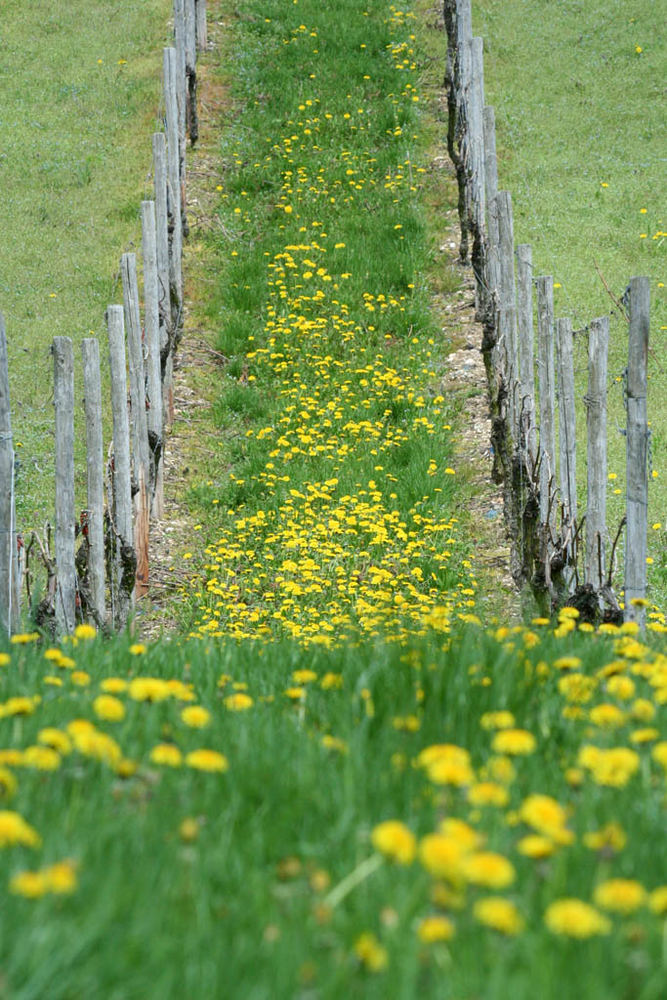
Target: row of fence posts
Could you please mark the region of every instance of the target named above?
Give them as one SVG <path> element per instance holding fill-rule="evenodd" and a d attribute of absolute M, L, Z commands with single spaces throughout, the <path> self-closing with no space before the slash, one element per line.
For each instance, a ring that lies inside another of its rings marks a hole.
<path fill-rule="evenodd" d="M 649 434 L 646 405 L 650 294 L 648 277 L 633 277 L 617 308 L 625 313 L 629 326 L 629 355 L 624 375 L 627 421 L 627 496 L 625 516 L 611 545 L 606 522 L 607 459 L 607 371 L 609 315 L 593 319 L 582 333 L 588 334 L 588 385 L 584 400 L 587 417 L 587 485 L 585 514 L 577 508 L 575 397 L 573 352 L 574 334 L 571 319 L 554 317 L 553 277 L 533 276 L 532 247 L 514 244 L 511 193 L 498 190 L 494 108 L 484 104 L 483 40 L 472 35 L 471 0 L 444 0 L 444 17 L 448 40 L 446 83 L 448 106 L 448 149 L 458 177 L 461 263 L 470 260 L 475 279 L 477 316 L 483 325 L 483 352 L 488 379 L 495 477 L 503 483 L 506 520 L 511 540 L 511 574 L 519 587 L 529 589 L 546 615 L 566 603 L 575 605 L 590 619 L 645 621 Z M 620 608 L 613 586 L 616 547 L 625 526 L 624 612 Z M 535 353 L 533 289 L 536 293 L 537 349 Z"/>
<path fill-rule="evenodd" d="M 53 339 L 55 431 L 55 507 L 54 560 L 46 559 L 48 578 L 41 619 L 58 635 L 72 633 L 78 621 L 90 621 L 105 632 L 125 628 L 137 598 L 146 594 L 149 586 L 148 552 L 150 519 L 160 520 L 164 514 L 164 439 L 174 419 L 173 360 L 183 329 L 182 254 L 186 223 L 186 136 L 194 144 L 198 136 L 196 52 L 207 49 L 206 0 L 174 0 L 174 45 L 163 50 L 164 130 L 152 134 L 154 199 L 141 201 L 143 288 L 143 324 L 141 315 L 136 254 L 124 253 L 121 259 L 123 305 L 109 305 L 106 314 L 109 357 L 113 438 L 105 462 L 103 442 L 100 348 L 96 337 L 81 340 L 83 372 L 87 467 L 87 506 L 77 523 L 74 488 L 74 352 L 71 338 L 62 336 Z M 5 322 L 0 313 L 0 627 L 9 633 L 20 630 L 24 540 L 16 525 L 15 462 L 12 435 Z"/>

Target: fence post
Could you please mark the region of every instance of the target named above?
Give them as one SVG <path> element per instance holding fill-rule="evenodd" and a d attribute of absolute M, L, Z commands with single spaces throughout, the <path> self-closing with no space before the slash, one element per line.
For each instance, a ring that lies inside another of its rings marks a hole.
<path fill-rule="evenodd" d="M 83 366 L 85 419 L 86 424 L 87 466 L 87 501 L 86 532 L 87 556 L 89 609 L 97 626 L 102 627 L 105 622 L 105 562 L 103 517 L 104 507 L 104 465 L 102 419 L 102 407 L 99 346 L 97 338 L 84 338 L 81 343 Z"/>
<path fill-rule="evenodd" d="M 506 191 L 500 191 L 496 199 L 498 210 L 499 266 L 500 287 L 499 292 L 498 336 L 504 363 L 503 376 L 507 394 L 507 429 L 513 443 L 518 442 L 516 397 L 518 376 L 516 300 L 515 287 L 513 220 L 511 194 Z"/>
<path fill-rule="evenodd" d="M 607 436 L 606 424 L 607 406 L 606 390 L 609 329 L 609 317 L 605 316 L 591 321 L 589 333 L 588 372 L 588 388 L 585 400 L 587 408 L 587 495 L 585 581 L 597 591 L 601 590 L 605 580 L 606 530 L 606 506 Z"/>
<path fill-rule="evenodd" d="M 170 234 L 169 249 L 169 272 L 171 319 L 171 347 L 177 342 L 181 325 L 182 299 L 182 249 L 183 241 L 179 141 L 177 90 L 177 60 L 175 48 L 166 48 L 163 55 L 164 87 L 167 151 L 168 205 Z"/>
<path fill-rule="evenodd" d="M 8 633 L 17 632 L 20 626 L 20 597 L 15 506 L 15 459 L 11 426 L 11 413 L 9 387 L 7 342 L 3 316 L 0 312 L 0 627 Z"/>
<path fill-rule="evenodd" d="M 131 432 L 134 460 L 134 469 L 138 490 L 135 496 L 135 522 L 134 533 L 137 562 L 136 575 L 136 597 L 143 597 L 148 589 L 149 504 L 148 496 L 149 470 L 149 449 L 147 424 L 142 335 L 140 316 L 136 267 L 136 254 L 124 253 L 121 260 L 125 321 L 129 358 L 131 412 Z"/>
<path fill-rule="evenodd" d="M 551 276 L 541 276 L 536 279 L 537 291 L 538 337 L 538 375 L 540 414 L 540 521 L 547 531 L 547 537 L 551 534 L 555 525 L 555 510 L 553 501 L 555 489 L 555 404 L 553 280 Z"/>
<path fill-rule="evenodd" d="M 163 428 L 169 423 L 173 408 L 173 365 L 171 335 L 172 327 L 170 293 L 169 254 L 169 219 L 167 205 L 167 151 L 165 135 L 161 132 L 155 132 L 152 137 L 156 228 L 156 257 L 157 263 L 162 393 L 162 418 Z"/>
<path fill-rule="evenodd" d="M 207 21 L 206 0 L 195 0 L 195 16 L 196 46 L 198 51 L 204 51 L 208 48 L 207 29 Z"/>
<path fill-rule="evenodd" d="M 75 527 L 76 521 L 74 491 L 74 374 L 72 342 L 70 338 L 59 336 L 54 338 L 52 346 L 54 365 L 55 454 L 55 549 L 57 575 L 55 605 L 56 635 L 73 634 L 76 623 L 76 601 L 77 595 L 75 557 Z"/>
<path fill-rule="evenodd" d="M 537 433 L 535 417 L 534 352 L 534 337 L 532 287 L 532 247 L 526 243 L 516 246 L 517 317 L 520 397 L 518 403 L 519 440 L 523 446 L 527 467 L 532 468 L 537 458 Z"/>
<path fill-rule="evenodd" d="M 647 460 L 649 432 L 647 418 L 647 368 L 649 335 L 650 283 L 647 277 L 633 277 L 630 282 L 629 315 L 630 319 L 627 388 L 626 474 L 627 484 L 624 617 L 625 621 L 635 621 L 643 626 L 645 619 L 645 610 L 642 604 L 632 605 L 633 600 L 643 601 L 646 596 L 646 569 L 648 514 L 648 477 Z"/>
<path fill-rule="evenodd" d="M 155 206 L 153 201 L 146 200 L 141 202 L 145 337 L 147 352 L 146 362 L 149 402 L 147 413 L 150 465 L 150 487 L 153 497 L 152 507 L 154 516 L 160 519 L 163 515 L 162 402 L 157 261 L 156 252 L 156 225 Z"/>
<path fill-rule="evenodd" d="M 178 153 L 180 197 L 181 223 L 183 234 L 187 236 L 187 221 L 185 215 L 186 152 L 187 110 L 186 41 L 186 19 L 185 10 L 186 0 L 174 0 L 173 4 L 174 16 L 174 42 L 175 60 L 174 67 L 175 75 L 174 79 L 177 110 L 178 135 Z"/>
<path fill-rule="evenodd" d="M 196 57 L 196 23 L 195 0 L 185 0 L 185 26 L 184 43 L 186 86 L 186 111 L 187 129 L 192 145 L 196 143 L 198 136 L 197 90 Z"/>
<path fill-rule="evenodd" d="M 113 569 L 111 586 L 112 620 L 114 629 L 120 631 L 125 627 L 133 607 L 136 570 L 136 556 L 133 545 L 131 475 L 130 464 L 130 441 L 128 412 L 124 323 L 122 306 L 112 304 L 107 310 L 113 428 L 112 493 L 112 521 Z"/>
<path fill-rule="evenodd" d="M 573 543 L 577 510 L 576 479 L 576 440 L 575 395 L 572 321 L 567 318 L 558 318 L 555 325 L 559 419 L 559 481 L 563 510 L 563 538 L 568 568 L 566 576 L 568 585 L 571 583 L 576 555 Z"/>

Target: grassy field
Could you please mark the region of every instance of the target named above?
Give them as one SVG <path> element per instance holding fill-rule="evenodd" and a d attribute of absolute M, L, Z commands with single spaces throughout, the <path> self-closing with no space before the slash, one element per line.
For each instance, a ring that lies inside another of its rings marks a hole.
<path fill-rule="evenodd" d="M 57 8 L 43 0 L 28 3 L 7 0 L 0 27 L 0 78 L 3 84 L 3 105 L 0 117 L 0 170 L 3 192 L 0 211 L 0 304 L 7 326 L 13 427 L 20 465 L 17 487 L 18 520 L 22 530 L 40 526 L 53 510 L 53 455 L 52 362 L 48 352 L 55 334 L 73 338 L 76 368 L 80 374 L 80 340 L 98 334 L 106 343 L 104 313 L 108 304 L 119 300 L 118 272 L 121 252 L 138 249 L 140 236 L 139 201 L 151 192 L 151 133 L 158 125 L 162 44 L 168 40 L 167 21 L 172 5 L 165 0 L 120 0 L 111 6 L 77 0 Z M 84 438 L 82 405 L 76 415 L 79 443 Z M 79 448 L 77 466 L 85 484 L 85 460 Z M 79 373 L 76 396 L 83 397 Z"/>
<path fill-rule="evenodd" d="M 195 308 L 215 333 L 221 355 L 219 399 L 197 426 L 201 440 L 188 462 L 197 470 L 187 499 L 194 524 L 178 567 L 192 576 L 173 612 L 181 633 L 149 644 L 126 635 L 105 641 L 86 626 L 56 645 L 28 632 L 0 644 L 0 994 L 8 1000 L 209 997 L 233 998 L 501 1000 L 585 996 L 587 1000 L 658 1000 L 662 995 L 667 887 L 658 845 L 664 831 L 667 679 L 664 615 L 653 612 L 645 643 L 630 627 L 593 629 L 570 612 L 515 627 L 491 618 L 476 570 L 477 530 L 466 510 L 470 489 L 454 455 L 461 415 L 441 384 L 448 341 L 434 318 L 428 275 L 439 269 L 438 292 L 459 288 L 441 253 L 433 215 L 452 206 L 455 192 L 432 154 L 438 101 L 433 54 L 443 49 L 425 9 L 341 0 L 335 15 L 317 0 L 247 0 L 241 10 L 222 0 L 209 9 L 224 30 L 220 48 L 207 62 L 225 96 L 219 160 L 206 164 L 218 210 L 214 223 L 193 231 L 206 264 Z"/>
<path fill-rule="evenodd" d="M 623 512 L 625 496 L 625 439 L 618 431 L 625 426 L 621 377 L 627 362 L 627 324 L 607 293 L 596 266 L 615 297 L 620 300 L 631 276 L 646 275 L 651 279 L 651 353 L 649 359 L 649 415 L 652 431 L 652 472 L 649 505 L 649 530 L 650 582 L 654 599 L 663 605 L 667 594 L 667 368 L 664 361 L 667 342 L 667 299 L 665 292 L 664 120 L 661 99 L 665 45 L 655 6 L 634 0 L 557 4 L 546 2 L 481 0 L 473 4 L 473 31 L 485 39 L 485 86 L 487 103 L 495 105 L 498 135 L 500 185 L 512 193 L 516 242 L 532 244 L 535 274 L 553 274 L 556 315 L 572 317 L 575 330 L 582 330 L 592 318 L 611 313 L 609 372 L 609 524 L 613 535 Z M 586 392 L 587 338 L 582 334 L 575 339 L 580 401 Z M 579 435 L 579 480 L 585 488 L 585 438 Z M 581 402 L 580 428 L 586 426 Z"/>

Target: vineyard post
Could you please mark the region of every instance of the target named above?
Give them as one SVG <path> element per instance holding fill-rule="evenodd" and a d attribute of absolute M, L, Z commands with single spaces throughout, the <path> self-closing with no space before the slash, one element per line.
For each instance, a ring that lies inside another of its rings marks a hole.
<path fill-rule="evenodd" d="M 204 51 L 208 48 L 207 27 L 207 9 L 206 0 L 195 0 L 195 19 L 196 41 L 197 51 Z"/>
<path fill-rule="evenodd" d="M 160 335 L 160 347 L 162 390 L 162 418 L 163 428 L 170 424 L 173 407 L 173 362 L 171 336 L 172 327 L 170 289 L 169 232 L 169 220 L 167 204 L 167 148 L 164 132 L 155 132 L 152 137 L 156 228 L 156 249 Z"/>
<path fill-rule="evenodd" d="M 197 106 L 196 41 L 196 23 L 195 0 L 185 0 L 184 11 L 185 18 L 184 47 L 186 83 L 186 114 L 187 130 L 193 146 L 197 141 L 199 128 Z"/>
<path fill-rule="evenodd" d="M 648 451 L 649 431 L 647 417 L 647 370 L 649 335 L 650 283 L 647 277 L 635 277 L 630 280 L 629 311 L 630 316 L 627 385 L 626 477 L 627 483 L 624 619 L 644 625 L 645 611 L 642 602 L 646 597 L 646 570 L 648 515 Z"/>
<path fill-rule="evenodd" d="M 503 375 L 507 397 L 505 413 L 506 417 L 507 431 L 513 443 L 517 443 L 517 408 L 516 403 L 518 372 L 516 314 L 513 219 L 511 195 L 506 191 L 500 191 L 496 198 L 498 214 L 499 260 L 499 297 L 498 334 L 503 360 Z"/>
<path fill-rule="evenodd" d="M 149 453 L 142 337 L 135 253 L 124 253 L 121 259 L 125 325 L 128 345 L 131 407 L 131 433 L 134 461 L 134 471 L 138 488 L 135 498 L 135 518 L 134 535 L 137 560 L 136 575 L 136 593 L 139 598 L 146 594 L 148 585 L 149 502 L 148 498 L 149 468 Z"/>
<path fill-rule="evenodd" d="M 563 525 L 568 567 L 568 584 L 573 576 L 575 553 L 573 541 L 577 511 L 576 476 L 576 439 L 575 394 L 572 321 L 568 318 L 558 318 L 555 326 L 558 391 L 559 433 L 559 485 L 564 514 Z"/>
<path fill-rule="evenodd" d="M 541 276 L 536 279 L 537 293 L 538 339 L 538 378 L 540 421 L 540 520 L 549 537 L 555 525 L 555 506 L 553 502 L 553 488 L 555 484 L 555 388 L 554 365 L 554 323 L 553 280 L 552 276 Z"/>
<path fill-rule="evenodd" d="M 84 387 L 84 404 L 86 427 L 87 473 L 87 509 L 88 579 L 91 608 L 96 625 L 101 626 L 105 620 L 105 562 L 103 517 L 104 505 L 104 469 L 101 386 L 99 344 L 97 338 L 84 338 L 81 343 Z"/>
<path fill-rule="evenodd" d="M 136 557 L 133 544 L 132 507 L 129 418 L 128 414 L 124 319 L 124 308 L 119 305 L 110 305 L 107 310 L 107 319 L 110 363 L 113 430 L 113 461 L 112 465 L 113 501 L 112 526 L 114 553 L 111 589 L 112 597 L 112 618 L 114 630 L 119 631 L 125 627 L 134 604 L 134 589 L 136 570 Z"/>
<path fill-rule="evenodd" d="M 162 445 L 163 432 L 162 423 L 162 395 L 160 349 L 157 261 L 156 252 L 156 219 L 154 201 L 144 200 L 141 204 L 145 335 L 146 345 L 146 362 L 149 402 L 147 414 L 151 476 L 150 483 L 153 499 L 152 508 L 155 518 L 162 518 L 164 511 Z"/>
<path fill-rule="evenodd" d="M 76 623 L 76 605 L 75 528 L 76 520 L 74 490 L 74 372 L 72 338 L 59 336 L 54 338 L 51 351 L 54 359 L 55 458 L 55 553 L 57 572 L 55 603 L 56 634 L 60 636 L 73 634 Z"/>
<path fill-rule="evenodd" d="M 599 592 L 605 581 L 607 459 L 607 362 L 609 331 L 609 317 L 605 316 L 591 321 L 589 332 L 588 371 L 588 388 L 585 400 L 587 408 L 587 488 L 585 582 Z"/>
<path fill-rule="evenodd" d="M 517 322 L 519 349 L 519 398 L 518 405 L 520 430 L 519 441 L 524 450 L 525 461 L 528 468 L 532 468 L 537 458 L 537 434 L 535 416 L 534 349 L 533 303 L 532 294 L 532 247 L 528 244 L 519 244 L 516 248 L 517 316 Z"/>
<path fill-rule="evenodd" d="M 171 316 L 171 350 L 177 341 L 181 323 L 182 301 L 182 252 L 183 240 L 181 194 L 181 183 L 179 161 L 179 137 L 177 87 L 177 60 L 175 48 L 165 48 L 163 56 L 164 85 L 167 153 L 168 204 L 170 233 L 169 250 L 169 273 Z"/>
<path fill-rule="evenodd" d="M 8 633 L 19 631 L 20 622 L 20 598 L 15 503 L 15 458 L 11 425 L 11 418 L 6 331 L 3 316 L 0 312 L 0 627 Z"/>

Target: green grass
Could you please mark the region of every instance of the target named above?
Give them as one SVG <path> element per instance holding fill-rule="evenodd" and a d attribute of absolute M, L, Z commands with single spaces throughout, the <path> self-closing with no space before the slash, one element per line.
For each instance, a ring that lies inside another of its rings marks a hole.
<path fill-rule="evenodd" d="M 151 193 L 150 133 L 158 126 L 161 68 L 161 44 L 167 42 L 167 20 L 172 6 L 165 0 L 121 0 L 113 4 L 73 2 L 58 6 L 39 0 L 27 4 L 11 0 L 4 5 L 0 37 L 0 76 L 3 92 L 0 138 L 3 197 L 0 206 L 0 306 L 7 325 L 13 428 L 19 461 L 17 492 L 18 524 L 23 531 L 42 525 L 53 509 L 53 434 L 51 341 L 54 335 L 67 335 L 74 340 L 77 401 L 82 399 L 79 342 L 90 334 L 99 335 L 104 369 L 106 355 L 105 308 L 119 298 L 118 270 L 121 252 L 140 249 L 140 200 Z M 78 503 L 85 507 L 85 475 L 83 406 L 76 406 Z"/>
<path fill-rule="evenodd" d="M 551 274 L 560 287 L 554 289 L 556 316 L 571 316 L 575 330 L 584 328 L 592 318 L 611 313 L 609 369 L 609 472 L 619 476 L 609 486 L 609 528 L 612 538 L 625 508 L 625 440 L 618 430 L 626 426 L 620 377 L 627 363 L 627 326 L 596 273 L 596 264 L 615 297 L 620 299 L 632 275 L 648 275 L 651 286 L 651 317 L 648 406 L 652 430 L 652 468 L 658 476 L 650 482 L 649 525 L 660 524 L 662 528 L 649 531 L 649 551 L 655 562 L 648 575 L 652 598 L 662 606 L 667 598 L 667 484 L 667 373 L 664 362 L 667 328 L 665 283 L 664 134 L 660 97 L 665 51 L 656 8 L 638 0 L 555 4 L 547 2 L 481 0 L 473 5 L 473 31 L 484 38 L 486 102 L 495 106 L 498 136 L 500 186 L 512 193 L 516 242 L 532 244 L 534 275 Z M 575 367 L 581 400 L 586 391 L 587 337 L 576 337 Z M 580 484 L 585 490 L 585 440 L 582 430 L 578 439 Z M 581 404 L 579 428 L 586 423 Z"/>

